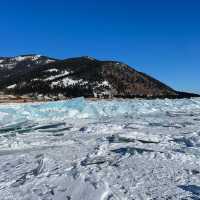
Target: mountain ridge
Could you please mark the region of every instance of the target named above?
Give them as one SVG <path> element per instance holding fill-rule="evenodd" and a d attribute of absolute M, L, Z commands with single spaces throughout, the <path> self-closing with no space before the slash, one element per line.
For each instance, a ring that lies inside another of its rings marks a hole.
<path fill-rule="evenodd" d="M 26 55 L 22 55 L 14 57 L 0 57 L 0 92 L 3 94 L 8 94 L 21 96 L 24 95 L 34 98 L 40 97 L 45 99 L 62 99 L 83 96 L 93 98 L 111 98 L 115 97 L 128 98 L 181 98 L 199 97 L 199 95 L 191 93 L 181 92 L 177 91 L 160 81 L 121 62 L 115 61 L 101 61 L 91 57 L 87 56 L 63 59 L 57 59 L 45 56 L 34 54 L 30 54 Z"/>

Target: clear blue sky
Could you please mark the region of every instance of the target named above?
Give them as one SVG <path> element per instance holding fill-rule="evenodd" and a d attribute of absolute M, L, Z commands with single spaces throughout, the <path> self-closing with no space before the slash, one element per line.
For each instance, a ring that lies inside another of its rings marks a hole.
<path fill-rule="evenodd" d="M 168 84 L 176 89 L 192 91 L 200 91 L 200 0 L 1 0 L 0 5 L 0 56 L 9 56 L 32 53 L 37 53 L 59 58 L 65 58 L 84 55 L 88 55 L 100 59 L 110 59 L 122 61 L 134 67 L 139 70 L 147 73 Z"/>

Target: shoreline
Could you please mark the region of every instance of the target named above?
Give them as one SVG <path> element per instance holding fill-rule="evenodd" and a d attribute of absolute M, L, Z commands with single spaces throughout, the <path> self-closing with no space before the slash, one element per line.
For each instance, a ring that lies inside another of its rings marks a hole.
<path fill-rule="evenodd" d="M 29 98 L 25 97 L 25 98 L 22 96 L 18 97 L 11 95 L 13 96 L 9 98 L 8 95 L 5 95 L 5 98 L 1 96 L 0 99 L 0 105 L 3 104 L 10 104 L 14 103 L 18 104 L 25 103 L 38 103 L 53 102 L 60 101 L 71 100 L 75 98 L 80 98 L 78 97 L 68 97 L 60 99 L 37 99 Z M 103 98 L 87 97 L 83 97 L 87 100 L 91 101 L 108 100 L 106 101 L 118 100 L 135 100 L 133 99 L 142 100 L 153 100 L 158 99 L 162 100 L 167 99 L 184 99 L 199 98 L 200 96 L 183 97 L 179 97 L 175 98 L 175 97 L 166 96 L 164 97 L 140 97 L 126 98 L 121 97 Z"/>

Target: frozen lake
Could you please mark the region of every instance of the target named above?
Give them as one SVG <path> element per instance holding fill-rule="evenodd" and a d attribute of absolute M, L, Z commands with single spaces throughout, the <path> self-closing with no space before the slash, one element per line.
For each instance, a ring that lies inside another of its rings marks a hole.
<path fill-rule="evenodd" d="M 45 103 L 0 105 L 0 200 L 7 200 L 158 200 L 162 199 L 177 200 L 200 200 L 200 99 L 164 100 L 114 100 L 86 101 L 83 97 L 67 101 Z"/>

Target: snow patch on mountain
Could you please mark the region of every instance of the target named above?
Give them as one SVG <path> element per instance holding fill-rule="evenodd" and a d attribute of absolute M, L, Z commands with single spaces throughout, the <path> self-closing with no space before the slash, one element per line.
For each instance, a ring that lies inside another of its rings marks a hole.
<path fill-rule="evenodd" d="M 108 81 L 104 81 L 100 83 L 99 82 L 97 87 L 105 86 L 110 87 L 110 85 Z"/>
<path fill-rule="evenodd" d="M 83 79 L 75 80 L 68 77 L 66 77 L 62 79 L 57 81 L 53 81 L 51 84 L 52 89 L 54 86 L 65 86 L 65 87 L 78 84 L 79 85 L 84 85 L 89 83 L 86 81 L 81 80 Z"/>
<path fill-rule="evenodd" d="M 73 85 L 77 84 L 81 84 L 79 85 L 84 84 L 88 83 L 89 82 L 84 82 L 82 79 L 78 80 L 71 79 L 67 77 L 63 79 L 62 82 L 64 85 L 65 86 Z"/>
<path fill-rule="evenodd" d="M 9 70 L 14 68 L 16 65 L 16 63 L 7 63 L 3 64 L 0 64 L 1 69 L 2 68 L 6 68 L 9 69 Z"/>
<path fill-rule="evenodd" d="M 48 59 L 45 61 L 45 64 L 51 63 L 56 61 L 52 59 Z"/>
<path fill-rule="evenodd" d="M 44 71 L 46 72 L 58 72 L 58 69 L 54 68 L 50 69 Z"/>
<path fill-rule="evenodd" d="M 20 56 L 14 57 L 10 60 L 14 61 L 18 61 L 19 62 L 24 61 L 28 59 L 32 60 L 33 61 L 39 60 L 38 59 L 42 56 L 40 55 L 26 55 L 24 56 Z"/>
<path fill-rule="evenodd" d="M 12 89 L 16 87 L 18 85 L 14 84 L 9 86 L 8 85 L 7 89 Z"/>
<path fill-rule="evenodd" d="M 66 71 L 63 71 L 59 74 L 52 76 L 49 77 L 44 80 L 47 81 L 53 80 L 58 78 L 63 77 L 70 74 L 70 72 L 65 70 Z"/>

